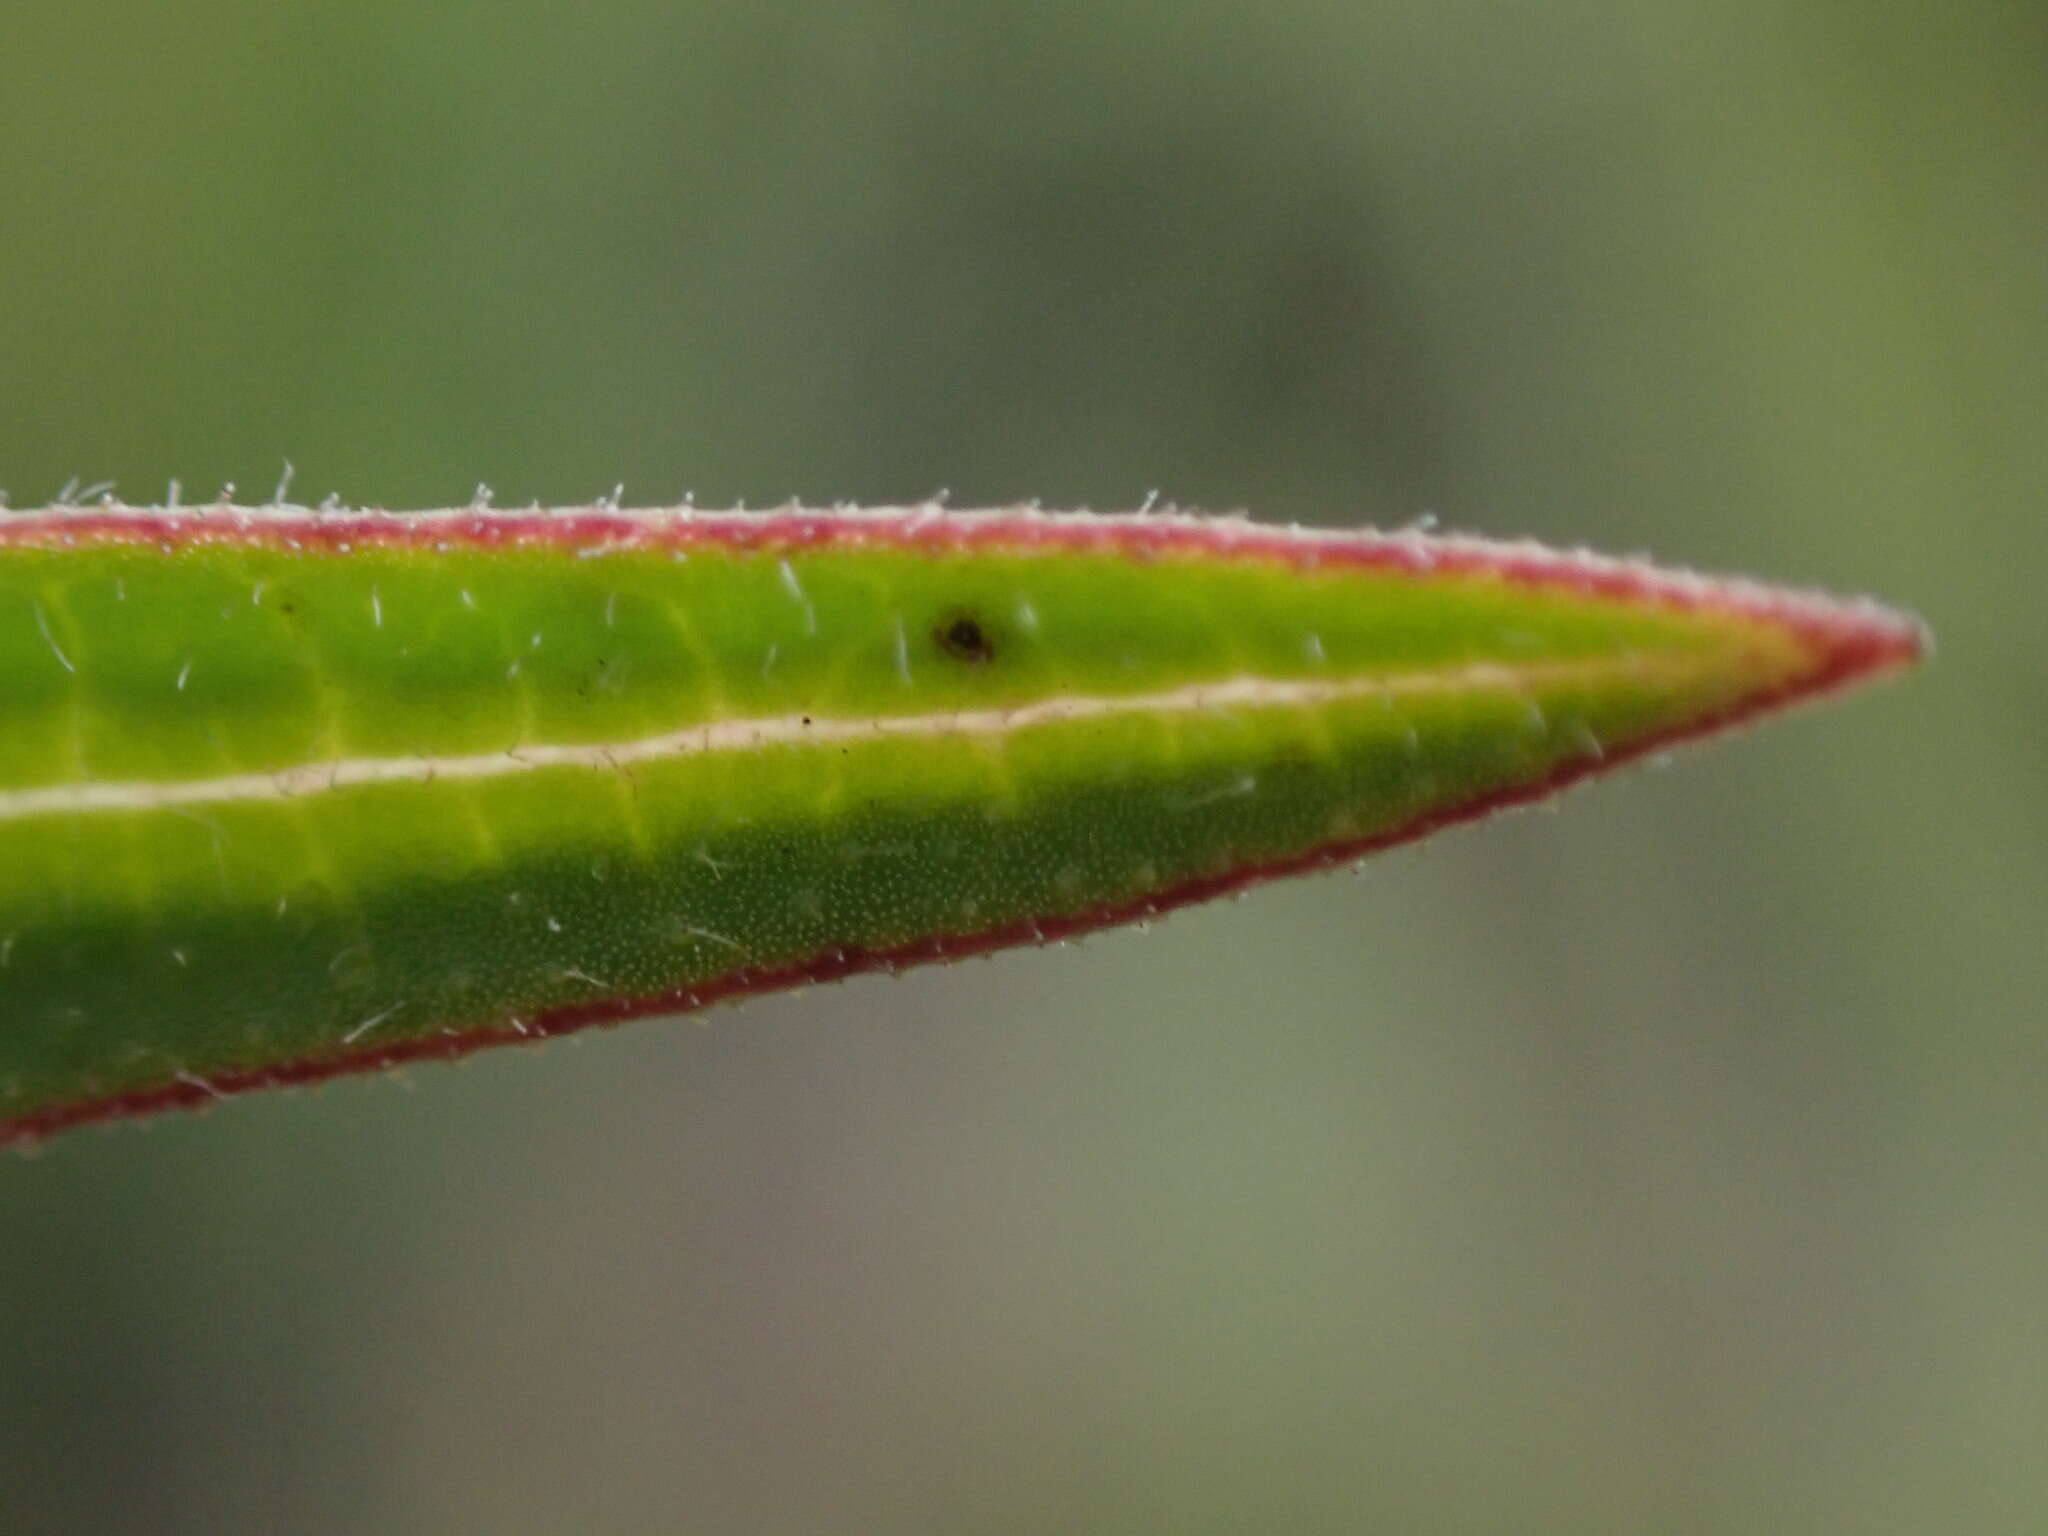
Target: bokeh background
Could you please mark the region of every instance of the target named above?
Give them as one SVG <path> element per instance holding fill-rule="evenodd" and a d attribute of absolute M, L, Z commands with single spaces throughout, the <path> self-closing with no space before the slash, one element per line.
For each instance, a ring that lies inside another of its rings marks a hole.
<path fill-rule="evenodd" d="M 2022 1531 L 2048 1520 L 2048 602 L 2048 9 L 1996 0 L 1509 4 L 1500 0 L 703 3 L 15 0 L 0 17 L 0 480 L 21 507 L 79 480 L 267 499 L 289 457 L 296 493 L 401 507 L 466 501 L 479 480 L 508 502 L 843 499 L 1131 505 L 1146 495 L 1325 524 L 1417 518 L 1883 594 L 1931 619 L 1942 655 L 1921 677 L 1499 823 L 1137 932 L 476 1060 L 67 1140 L 0 1166 L 0 1528 L 9 1531 Z"/>

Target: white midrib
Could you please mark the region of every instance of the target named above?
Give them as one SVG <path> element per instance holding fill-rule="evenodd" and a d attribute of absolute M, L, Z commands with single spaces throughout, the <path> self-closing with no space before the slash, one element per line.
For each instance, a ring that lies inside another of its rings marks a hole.
<path fill-rule="evenodd" d="M 1134 715 L 1166 717 L 1235 709 L 1309 708 L 1364 698 L 1398 699 L 1461 692 L 1517 692 L 1531 695 L 1537 687 L 1580 684 L 1654 672 L 1672 683 L 1696 667 L 1631 656 L 1512 664 L 1486 662 L 1393 674 L 1324 679 L 1279 679 L 1242 675 L 1155 692 L 1124 695 L 1059 695 L 1012 706 L 856 717 L 794 713 L 710 721 L 651 736 L 604 742 L 537 744 L 474 754 L 344 758 L 206 778 L 154 781 L 92 780 L 0 789 L 0 822 L 57 814 L 133 812 L 180 806 L 293 800 L 364 786 L 499 778 L 561 767 L 608 769 L 702 755 L 746 753 L 772 747 L 910 738 L 1000 737 L 1042 727 Z"/>

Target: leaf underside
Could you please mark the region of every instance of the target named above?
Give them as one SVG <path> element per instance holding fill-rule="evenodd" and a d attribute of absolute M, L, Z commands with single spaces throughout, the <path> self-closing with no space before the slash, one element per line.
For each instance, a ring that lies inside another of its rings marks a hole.
<path fill-rule="evenodd" d="M 1267 529 L 1235 520 L 996 511 L 420 513 L 106 507 L 0 516 L 0 1141 L 29 1141 L 69 1125 L 700 1006 L 737 994 L 1068 936 L 1362 853 L 1552 791 L 1599 769 L 1915 661 L 1918 626 L 1875 606 L 1476 539 Z"/>

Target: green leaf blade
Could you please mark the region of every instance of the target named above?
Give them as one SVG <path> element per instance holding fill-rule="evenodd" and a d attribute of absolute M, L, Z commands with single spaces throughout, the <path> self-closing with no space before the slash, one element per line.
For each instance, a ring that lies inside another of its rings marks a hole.
<path fill-rule="evenodd" d="M 0 527 L 0 1136 L 25 1141 L 69 1124 L 692 1007 L 738 993 L 1088 930 L 1370 849 L 1533 797 L 1626 758 L 1913 661 L 1919 629 L 1877 608 L 1480 541 L 1283 532 L 1224 521 L 935 513 L 342 515 L 116 510 L 15 515 Z"/>

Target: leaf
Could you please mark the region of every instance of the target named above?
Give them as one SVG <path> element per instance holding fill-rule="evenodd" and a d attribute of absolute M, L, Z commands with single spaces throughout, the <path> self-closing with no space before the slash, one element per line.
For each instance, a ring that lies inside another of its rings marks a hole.
<path fill-rule="evenodd" d="M 0 1141 L 29 1141 L 70 1125 L 696 1007 L 745 993 L 1068 936 L 1324 865 L 1546 794 L 1591 772 L 1916 660 L 1922 631 L 1881 608 L 1511 544 L 1409 535 L 1274 530 L 1235 520 L 891 509 L 862 512 L 325 513 L 296 509 L 176 511 L 112 507 L 0 518 Z"/>

